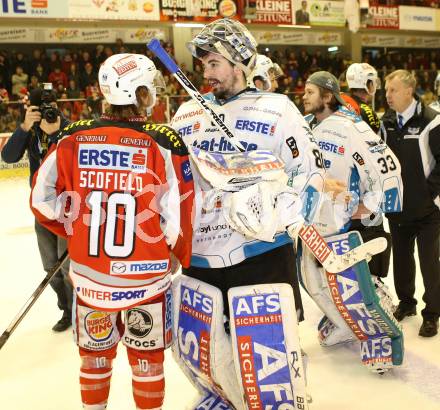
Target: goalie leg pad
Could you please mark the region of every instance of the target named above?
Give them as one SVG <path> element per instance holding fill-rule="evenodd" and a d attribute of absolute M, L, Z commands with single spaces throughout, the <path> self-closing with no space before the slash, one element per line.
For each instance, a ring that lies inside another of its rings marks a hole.
<path fill-rule="evenodd" d="M 332 297 L 342 316 L 361 342 L 370 342 L 361 344 L 362 362 L 374 369 L 376 366 L 381 369 L 401 364 L 403 359 L 403 335 L 399 325 L 395 319 L 387 304 L 382 305 L 376 293 L 366 259 L 337 275 L 327 274 L 327 278 Z M 337 254 L 342 254 L 345 248 L 352 249 L 362 244 L 362 238 L 357 231 L 347 233 L 327 238 L 329 244 Z M 377 346 L 381 346 L 380 350 Z"/>
<path fill-rule="evenodd" d="M 234 356 L 241 392 L 245 398 L 248 409 L 282 408 L 287 409 L 308 409 L 306 390 L 305 372 L 298 335 L 298 330 L 292 286 L 285 284 L 264 284 L 238 287 L 229 290 L 228 295 L 231 319 L 231 334 Z"/>
<path fill-rule="evenodd" d="M 244 408 L 237 381 L 230 340 L 224 329 L 223 300 L 220 290 L 206 283 L 184 275 L 180 275 L 173 282 L 174 317 L 173 326 L 174 341 L 173 354 L 176 360 L 186 375 L 204 397 L 199 406 L 206 400 L 211 404 L 214 397 L 214 403 L 217 399 L 225 403 L 230 402 L 238 409 Z"/>
<path fill-rule="evenodd" d="M 345 320 L 344 320 L 332 298 L 327 280 L 327 275 L 324 269 L 318 265 L 316 259 L 308 248 L 303 246 L 300 242 L 300 252 L 301 256 L 299 264 L 299 274 L 302 285 L 310 296 L 315 302 L 327 317 L 327 320 L 323 319 L 318 328 L 318 338 L 321 345 L 328 346 L 353 340 L 353 333 Z"/>

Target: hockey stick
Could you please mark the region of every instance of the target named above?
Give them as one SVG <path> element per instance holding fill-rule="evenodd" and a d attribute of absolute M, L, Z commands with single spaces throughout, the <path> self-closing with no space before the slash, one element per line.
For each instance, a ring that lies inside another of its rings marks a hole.
<path fill-rule="evenodd" d="M 68 258 L 68 251 L 66 250 L 58 260 L 53 268 L 50 269 L 43 280 L 12 321 L 8 327 L 3 333 L 0 337 L 0 350 L 7 341 L 11 335 L 40 296 L 56 273 L 60 270 L 63 264 Z"/>
<path fill-rule="evenodd" d="M 263 167 L 249 164 L 249 153 L 244 152 L 245 148 L 234 136 L 221 119 L 209 105 L 191 82 L 161 45 L 159 40 L 153 39 L 147 45 L 148 49 L 154 53 L 194 100 L 198 103 L 205 113 L 218 127 L 226 139 L 230 142 L 242 153 L 225 154 L 211 153 L 204 154 L 198 150 L 189 147 L 190 152 L 203 176 L 215 187 L 224 189 L 225 185 L 236 185 L 237 190 L 246 185 L 266 179 L 263 175 L 266 171 L 274 171 Z M 312 225 L 304 226 L 299 229 L 299 236 L 317 259 L 329 273 L 335 273 L 340 272 L 373 255 L 386 250 L 387 242 L 385 238 L 376 238 L 342 255 L 337 255 L 327 244 L 325 240 Z M 253 151 L 252 160 L 264 159 L 269 154 L 274 157 L 273 153 L 266 151 Z M 282 162 L 277 158 L 271 161 L 275 169 L 280 170 Z M 229 169 L 227 158 L 233 158 L 234 166 Z M 292 236 L 294 226 L 286 231 Z M 224 183 L 219 184 L 219 177 Z"/>

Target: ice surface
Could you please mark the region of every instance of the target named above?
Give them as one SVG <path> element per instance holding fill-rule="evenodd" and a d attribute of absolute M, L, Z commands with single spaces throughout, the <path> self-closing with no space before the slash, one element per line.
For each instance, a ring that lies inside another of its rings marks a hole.
<path fill-rule="evenodd" d="M 440 336 L 428 339 L 417 336 L 421 321 L 421 315 L 405 319 L 403 323 L 406 353 L 404 365 L 382 376 L 372 374 L 360 365 L 357 346 L 349 345 L 323 349 L 317 342 L 316 327 L 321 314 L 305 293 L 303 297 L 307 320 L 300 325 L 302 346 L 309 356 L 308 377 L 309 391 L 313 398 L 312 410 L 403 410 L 416 408 L 420 410 L 440 410 Z M 55 294 L 49 287 L 37 302 L 0 352 L 0 410 L 77 410 L 81 408 L 78 380 L 79 358 L 70 331 L 58 334 L 52 332 L 51 327 L 62 316 L 56 306 Z M 0 180 L 1 211 L 0 216 L 0 310 L 0 333 L 4 330 L 44 277 L 33 229 L 33 217 L 28 207 L 29 188 L 27 178 L 10 181 Z M 167 351 L 165 367 L 166 383 L 165 410 L 184 410 L 196 398 L 196 391 L 185 378 Z M 108 410 L 128 410 L 135 409 L 131 394 L 131 376 L 124 347 L 121 345 L 115 362 Z M 417 297 L 420 302 L 423 286 L 419 270 L 417 280 Z M 392 288 L 392 271 L 385 282 Z M 419 303 L 419 310 L 424 303 Z"/>

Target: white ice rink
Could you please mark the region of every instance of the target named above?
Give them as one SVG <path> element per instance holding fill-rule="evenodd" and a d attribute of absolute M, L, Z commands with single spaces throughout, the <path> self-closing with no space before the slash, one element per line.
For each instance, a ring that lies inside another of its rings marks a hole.
<path fill-rule="evenodd" d="M 417 336 L 422 316 L 408 318 L 403 322 L 406 349 L 404 365 L 382 376 L 371 374 L 361 366 L 357 346 L 344 346 L 324 349 L 317 343 L 316 326 L 321 314 L 306 295 L 303 295 L 307 320 L 299 326 L 302 346 L 309 356 L 308 377 L 309 391 L 313 398 L 312 410 L 440 410 L 440 336 L 428 339 Z M 0 410 L 77 410 L 81 408 L 78 382 L 79 360 L 77 351 L 69 331 L 59 334 L 52 333 L 51 327 L 62 316 L 56 305 L 55 293 L 49 287 L 23 321 L 0 352 Z M 33 217 L 28 207 L 29 188 L 27 178 L 13 181 L 0 181 L 1 206 L 0 211 L 0 313 L 0 332 L 2 332 L 44 277 L 33 229 Z M 115 362 L 108 410 L 130 410 L 135 408 L 131 393 L 131 376 L 124 347 L 120 345 L 119 354 Z M 168 354 L 166 361 L 166 392 L 164 410 L 185 410 L 197 395 Z M 417 297 L 421 302 L 422 281 L 418 271 Z M 392 271 L 386 283 L 392 284 Z M 423 304 L 418 305 L 419 312 Z"/>

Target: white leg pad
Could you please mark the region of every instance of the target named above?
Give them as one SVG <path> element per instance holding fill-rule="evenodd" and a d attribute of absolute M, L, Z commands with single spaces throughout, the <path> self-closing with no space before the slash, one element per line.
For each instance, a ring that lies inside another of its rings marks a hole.
<path fill-rule="evenodd" d="M 305 370 L 299 342 L 298 330 L 293 291 L 289 284 L 264 284 L 239 287 L 229 289 L 228 296 L 231 316 L 230 320 L 231 334 L 236 368 L 242 395 L 246 399 L 246 409 L 307 409 Z"/>
<path fill-rule="evenodd" d="M 307 292 L 335 327 L 339 329 L 339 331 L 345 334 L 352 333 L 346 322 L 341 316 L 332 298 L 326 276 L 326 273 L 323 267 L 319 267 L 315 258 L 308 248 L 302 247 L 302 255 L 300 263 L 300 269 L 301 281 Z M 327 335 L 325 333 L 327 329 L 323 328 L 324 332 L 320 337 L 320 341 L 322 344 Z M 335 274 L 331 274 L 330 275 L 335 276 Z"/>
<path fill-rule="evenodd" d="M 206 283 L 184 275 L 180 275 L 173 282 L 174 315 L 173 328 L 174 339 L 173 352 L 175 358 L 187 376 L 204 397 L 219 397 L 231 403 L 239 410 L 244 407 L 236 377 L 230 339 L 224 330 L 223 298 L 220 290 Z"/>

